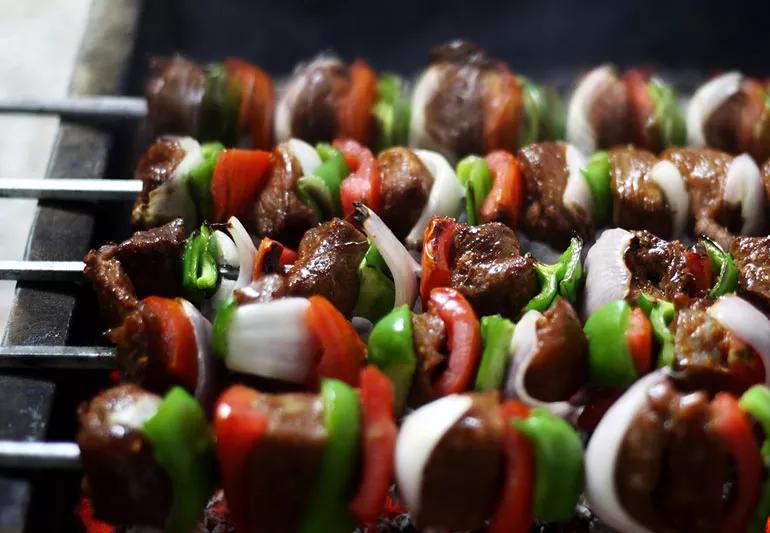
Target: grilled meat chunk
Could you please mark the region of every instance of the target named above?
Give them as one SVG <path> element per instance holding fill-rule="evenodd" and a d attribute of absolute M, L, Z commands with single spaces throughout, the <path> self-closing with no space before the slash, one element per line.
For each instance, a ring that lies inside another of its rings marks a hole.
<path fill-rule="evenodd" d="M 382 205 L 380 215 L 391 230 L 400 240 L 404 240 L 420 216 L 428 200 L 434 179 L 432 175 L 412 150 L 402 147 L 396 147 L 385 150 L 378 155 L 377 159 L 380 171 L 380 191 Z"/>
<path fill-rule="evenodd" d="M 445 322 L 435 313 L 429 311 L 421 314 L 413 314 L 412 319 L 415 352 L 418 361 L 413 380 L 409 401 L 410 405 L 420 405 L 436 399 L 437 395 L 433 387 L 433 381 L 437 374 L 446 367 L 447 358 L 445 352 L 447 337 Z"/>
<path fill-rule="evenodd" d="M 627 300 L 634 302 L 642 291 L 654 297 L 672 301 L 679 295 L 688 295 L 692 293 L 695 282 L 694 275 L 687 266 L 684 246 L 678 241 L 666 241 L 657 237 L 648 231 L 636 231 L 624 256 L 625 263 L 631 273 L 631 283 Z"/>
<path fill-rule="evenodd" d="M 622 79 L 616 79 L 611 83 L 606 84 L 595 98 L 589 111 L 589 121 L 596 133 L 596 143 L 598 147 L 608 148 L 627 143 L 632 141 L 631 120 L 631 107 L 626 85 Z"/>
<path fill-rule="evenodd" d="M 734 240 L 730 248 L 730 252 L 734 259 L 739 273 L 739 292 L 745 297 L 763 309 L 766 313 L 770 313 L 770 236 L 764 237 L 739 237 Z"/>
<path fill-rule="evenodd" d="M 98 249 L 91 249 L 84 258 L 85 263 L 84 276 L 90 281 L 97 296 L 104 321 L 110 326 L 119 325 L 130 313 L 136 309 L 138 302 L 133 284 L 119 261 L 114 254 L 115 245 L 105 245 Z"/>
<path fill-rule="evenodd" d="M 279 274 L 272 273 L 263 275 L 249 285 L 240 289 L 234 290 L 233 295 L 239 305 L 254 303 L 266 303 L 286 296 L 288 290 L 286 278 Z"/>
<path fill-rule="evenodd" d="M 195 63 L 180 56 L 176 55 L 169 58 L 153 58 L 150 63 L 150 76 L 144 91 L 148 106 L 148 121 L 155 134 L 177 133 L 198 137 L 200 122 L 200 110 L 205 84 L 205 72 Z"/>
<path fill-rule="evenodd" d="M 327 142 L 337 136 L 340 99 L 345 95 L 349 88 L 349 82 L 347 70 L 340 61 L 332 59 L 322 59 L 311 62 L 301 73 L 302 90 L 298 91 L 292 112 L 291 127 L 292 135 L 313 144 L 323 141 Z"/>

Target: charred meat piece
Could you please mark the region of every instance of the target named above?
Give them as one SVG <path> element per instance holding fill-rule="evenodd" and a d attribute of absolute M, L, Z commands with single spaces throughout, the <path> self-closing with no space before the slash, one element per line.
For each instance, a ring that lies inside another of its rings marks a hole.
<path fill-rule="evenodd" d="M 669 382 L 663 382 L 649 390 L 646 404 L 634 417 L 621 445 L 615 476 L 620 502 L 630 515 L 650 530 L 665 531 L 719 532 L 724 502 L 723 498 L 724 480 L 728 479 L 729 457 L 711 428 L 711 414 L 708 396 L 703 392 L 679 394 Z"/>
<path fill-rule="evenodd" d="M 742 225 L 740 209 L 730 208 L 724 200 L 725 186 L 727 171 L 733 157 L 723 152 L 705 148 L 672 148 L 665 151 L 661 157 L 670 161 L 678 168 L 684 179 L 690 198 L 690 213 L 694 221 L 694 233 L 698 235 L 703 234 L 718 242 L 725 249 L 729 248 L 734 234 L 738 233 Z"/>
<path fill-rule="evenodd" d="M 77 437 L 83 463 L 85 492 L 92 498 L 96 518 L 118 525 L 124 524 L 163 527 L 171 505 L 172 495 L 171 483 L 166 471 L 154 461 L 152 444 L 141 433 L 141 427 L 146 420 L 153 415 L 162 399 L 134 385 L 128 384 L 105 391 L 79 408 L 80 430 Z"/>
<path fill-rule="evenodd" d="M 144 91 L 148 106 L 148 121 L 155 134 L 177 133 L 197 137 L 199 132 L 200 118 L 200 108 L 205 86 L 205 72 L 195 63 L 177 55 L 169 58 L 152 58 L 150 65 L 150 76 Z"/>
<path fill-rule="evenodd" d="M 349 91 L 349 82 L 347 70 L 339 60 L 326 58 L 314 61 L 306 67 L 302 74 L 301 88 L 298 92 L 292 109 L 291 130 L 293 136 L 300 138 L 312 144 L 333 139 L 338 134 L 338 117 L 339 100 Z"/>
<path fill-rule="evenodd" d="M 434 179 L 432 175 L 410 148 L 396 147 L 385 150 L 377 156 L 380 172 L 380 191 L 382 205 L 380 215 L 385 223 L 400 240 L 404 240 L 419 218 L 428 200 Z"/>
<path fill-rule="evenodd" d="M 766 313 L 770 313 L 770 236 L 764 237 L 739 237 L 734 240 L 730 248 L 730 252 L 734 259 L 739 273 L 739 291 L 746 297 L 765 310 Z"/>
<path fill-rule="evenodd" d="M 424 468 L 420 508 L 415 520 L 418 525 L 425 524 L 453 531 L 464 531 L 479 528 L 494 514 L 504 477 L 503 426 L 499 411 L 497 392 L 471 394 L 472 403 L 466 414 L 448 430 L 435 447 Z"/>
<path fill-rule="evenodd" d="M 705 120 L 703 124 L 703 132 L 707 145 L 734 154 L 743 151 L 738 133 L 742 128 L 744 110 L 748 102 L 748 95 L 743 91 L 739 90 L 723 101 Z"/>
<path fill-rule="evenodd" d="M 671 210 L 663 191 L 651 178 L 650 171 L 659 160 L 650 152 L 628 146 L 613 149 L 608 152 L 611 171 L 611 187 L 613 198 L 613 222 L 619 227 L 630 230 L 647 230 L 664 239 L 673 238 L 673 220 Z"/>
<path fill-rule="evenodd" d="M 533 357 L 524 377 L 526 390 L 538 400 L 552 402 L 569 400 L 586 381 L 588 345 L 580 320 L 571 305 L 564 298 L 559 298 L 556 303 L 539 318 L 536 324 L 537 344 Z"/>
<path fill-rule="evenodd" d="M 526 189 L 526 206 L 523 219 L 523 229 L 531 237 L 546 242 L 559 249 L 565 248 L 569 244 L 570 238 L 576 235 L 585 240 L 591 236 L 593 231 L 590 213 L 571 209 L 564 205 L 563 197 L 569 176 L 565 154 L 566 144 L 552 142 L 545 142 L 530 145 L 519 151 L 518 157 Z"/>
<path fill-rule="evenodd" d="M 302 202 L 296 194 L 296 187 L 298 179 L 302 176 L 302 168 L 287 144 L 281 144 L 273 150 L 273 162 L 270 173 L 254 207 L 250 227 L 257 235 L 269 237 L 293 248 L 296 247 L 306 230 L 314 225 L 315 217 L 312 209 Z"/>
<path fill-rule="evenodd" d="M 436 314 L 429 311 L 421 314 L 413 314 L 412 319 L 414 346 L 418 361 L 414 376 L 409 402 L 412 405 L 421 405 L 435 399 L 437 395 L 433 387 L 434 378 L 446 367 L 447 359 L 445 352 L 447 337 L 445 322 Z"/>
<path fill-rule="evenodd" d="M 539 287 L 534 269 L 534 260 L 529 256 L 521 256 L 519 242 L 513 230 L 501 223 L 488 223 L 477 226 L 458 224 L 453 237 L 454 252 L 454 260 L 451 271 L 451 286 L 461 292 L 472 305 L 478 316 L 500 314 L 515 320 L 525 305 L 537 294 Z"/>
<path fill-rule="evenodd" d="M 85 263 L 84 276 L 90 281 L 97 296 L 100 308 L 105 321 L 110 326 L 117 326 L 138 306 L 138 300 L 132 282 L 119 261 L 115 256 L 115 245 L 105 245 L 98 249 L 91 249 L 84 258 Z"/>
<path fill-rule="evenodd" d="M 612 147 L 630 142 L 632 138 L 631 121 L 631 108 L 626 85 L 622 79 L 615 79 L 603 86 L 601 91 L 596 95 L 589 111 L 589 121 L 596 133 L 596 146 L 601 147 Z"/>
<path fill-rule="evenodd" d="M 644 292 L 653 297 L 673 301 L 677 295 L 686 294 L 691 294 L 695 283 L 694 276 L 687 266 L 684 246 L 678 241 L 665 241 L 646 231 L 633 232 L 633 237 L 624 256 L 625 263 L 631 274 L 631 280 L 630 289 L 627 297 L 629 301 L 635 302 L 640 293 Z"/>
<path fill-rule="evenodd" d="M 251 452 L 246 467 L 249 473 L 246 477 L 245 499 L 248 503 L 246 521 L 250 531 L 275 532 L 298 531 L 303 516 L 295 510 L 305 508 L 316 481 L 315 476 L 307 474 L 319 470 L 326 442 L 326 430 L 324 424 L 323 405 L 318 395 L 304 394 L 284 394 L 279 396 L 261 395 L 258 404 L 252 406 L 267 417 L 267 429 Z"/>
<path fill-rule="evenodd" d="M 239 305 L 255 303 L 267 303 L 274 300 L 279 299 L 287 295 L 288 290 L 286 278 L 279 274 L 272 273 L 263 275 L 247 286 L 234 291 L 233 295 Z"/>
<path fill-rule="evenodd" d="M 358 276 L 358 268 L 368 247 L 367 238 L 348 222 L 340 219 L 334 219 L 308 230 L 303 237 L 298 248 L 298 256 L 287 276 L 289 294 L 296 296 L 322 295 L 335 305 L 342 313 L 348 316 L 352 313 L 358 298 L 359 281 Z"/>

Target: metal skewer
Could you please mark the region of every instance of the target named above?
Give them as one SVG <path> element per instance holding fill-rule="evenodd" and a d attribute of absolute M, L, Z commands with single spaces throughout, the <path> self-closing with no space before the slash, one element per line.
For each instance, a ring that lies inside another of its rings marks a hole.
<path fill-rule="evenodd" d="M 30 198 L 60 200 L 133 200 L 142 189 L 142 181 L 131 179 L 81 179 L 75 178 L 49 179 L 0 178 L 0 198 Z"/>
<path fill-rule="evenodd" d="M 85 96 L 76 98 L 44 99 L 25 97 L 0 99 L 0 112 L 7 113 L 24 113 L 58 115 L 64 120 L 83 122 L 99 123 L 125 121 L 134 121 L 147 116 L 147 105 L 145 99 L 140 97 L 112 96 Z"/>
<path fill-rule="evenodd" d="M 9 346 L 0 346 L 0 368 L 9 369 L 29 368 L 95 370 L 112 369 L 115 365 L 115 351 L 113 347 L 99 346 L 71 346 L 49 345 L 11 345 Z"/>
<path fill-rule="evenodd" d="M 85 263 L 78 261 L 54 261 L 0 260 L 0 280 L 8 280 L 42 282 L 78 282 L 82 280 Z M 220 267 L 219 272 L 225 279 L 238 279 L 238 269 L 230 267 Z"/>
<path fill-rule="evenodd" d="M 0 467 L 4 468 L 25 469 L 40 469 L 47 468 L 65 470 L 75 470 L 81 467 L 79 446 L 73 442 L 44 442 L 0 440 Z"/>

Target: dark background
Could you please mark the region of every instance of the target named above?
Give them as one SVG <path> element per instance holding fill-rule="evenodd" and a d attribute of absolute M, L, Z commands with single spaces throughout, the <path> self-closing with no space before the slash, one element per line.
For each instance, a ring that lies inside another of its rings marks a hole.
<path fill-rule="evenodd" d="M 704 75 L 734 67 L 752 75 L 770 75 L 770 2 L 656 1 L 536 1 L 522 2 L 441 0 L 431 1 L 382 0 L 378 1 L 318 0 L 271 2 L 263 0 L 149 0 L 145 4 L 137 47 L 128 78 L 128 92 L 140 94 L 150 56 L 178 51 L 201 61 L 215 61 L 227 55 L 241 55 L 274 74 L 288 74 L 296 63 L 324 50 L 335 50 L 348 60 L 361 55 L 376 68 L 393 70 L 403 74 L 413 74 L 426 64 L 429 47 L 457 36 L 472 39 L 496 56 L 506 59 L 514 70 L 547 80 L 556 73 L 573 72 L 607 60 L 620 65 L 650 65 L 673 71 L 693 71 Z"/>

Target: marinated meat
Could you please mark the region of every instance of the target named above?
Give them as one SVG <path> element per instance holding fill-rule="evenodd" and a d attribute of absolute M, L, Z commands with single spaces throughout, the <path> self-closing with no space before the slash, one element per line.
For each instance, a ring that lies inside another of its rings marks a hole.
<path fill-rule="evenodd" d="M 455 255 L 451 271 L 451 286 L 461 292 L 472 305 L 478 316 L 501 314 L 516 321 L 522 309 L 540 290 L 534 269 L 534 261 L 529 255 L 525 256 L 520 255 L 519 243 L 513 230 L 501 223 L 488 223 L 477 226 L 458 224 L 453 239 Z"/>
<path fill-rule="evenodd" d="M 631 230 L 647 230 L 664 239 L 673 238 L 673 219 L 670 207 L 663 191 L 651 178 L 650 170 L 659 161 L 652 153 L 629 146 L 612 149 L 608 152 L 611 171 L 611 187 L 613 198 L 613 220 L 616 226 Z"/>
<path fill-rule="evenodd" d="M 534 397 L 542 401 L 568 401 L 586 381 L 588 345 L 580 320 L 572 307 L 565 299 L 559 298 L 554 305 L 543 314 L 536 324 L 537 338 L 537 345 L 531 362 L 524 377 L 526 390 Z"/>
<path fill-rule="evenodd" d="M 519 151 L 518 157 L 526 187 L 526 206 L 522 223 L 524 231 L 531 237 L 548 243 L 559 249 L 566 248 L 572 236 L 577 235 L 586 241 L 593 233 L 590 213 L 586 213 L 581 209 L 577 212 L 563 205 L 563 197 L 569 175 L 565 154 L 566 144 L 551 142 L 545 142 L 530 145 Z"/>
<path fill-rule="evenodd" d="M 313 144 L 317 142 L 328 141 L 336 137 L 338 129 L 338 114 L 339 100 L 349 89 L 349 82 L 347 70 L 338 60 L 325 60 L 321 59 L 313 62 L 300 74 L 303 78 L 302 90 L 298 92 L 292 111 L 291 126 L 292 135 Z"/>
<path fill-rule="evenodd" d="M 626 84 L 621 79 L 616 79 L 613 83 L 607 84 L 596 96 L 589 110 L 589 121 L 596 135 L 596 145 L 600 148 L 610 148 L 632 141 L 632 132 L 630 128 L 630 104 Z"/>
<path fill-rule="evenodd" d="M 247 286 L 236 290 L 232 293 L 239 305 L 255 303 L 266 303 L 286 296 L 288 291 L 288 286 L 286 278 L 282 274 L 264 274 Z"/>
<path fill-rule="evenodd" d="M 418 361 L 413 380 L 409 401 L 410 405 L 418 406 L 436 399 L 437 395 L 433 387 L 433 382 L 439 372 L 446 368 L 447 358 L 445 353 L 447 338 L 445 323 L 438 315 L 429 311 L 424 313 L 412 315 L 412 319 L 414 346 Z"/>
<path fill-rule="evenodd" d="M 141 412 L 146 411 L 147 407 L 160 402 L 160 398 L 132 384 L 127 384 L 106 391 L 98 395 L 88 404 L 81 405 L 78 413 L 80 425 L 77 441 L 80 447 L 84 473 L 83 483 L 85 491 L 92 499 L 96 518 L 118 525 L 124 524 L 163 527 L 172 501 L 172 487 L 167 472 L 154 461 L 152 444 L 144 437 L 140 429 L 127 422 L 127 413 L 134 409 Z"/>
<path fill-rule="evenodd" d="M 747 370 L 755 368 L 756 363 L 753 350 L 706 312 L 706 301 L 679 311 L 673 325 L 675 353 L 672 377 L 683 390 L 705 390 L 715 393 L 719 391 L 728 390 L 740 395 L 747 386 L 744 376 L 730 369 L 740 365 Z M 748 377 L 754 373 L 749 371 Z"/>
<path fill-rule="evenodd" d="M 735 154 L 742 152 L 740 134 L 742 127 L 744 109 L 748 103 L 748 96 L 744 91 L 739 90 L 724 101 L 703 121 L 703 132 L 707 145 L 723 151 Z"/>
<path fill-rule="evenodd" d="M 695 284 L 694 276 L 687 266 L 684 246 L 678 241 L 665 241 L 646 231 L 636 231 L 624 256 L 625 263 L 631 274 L 630 288 L 627 299 L 634 303 L 642 291 L 656 298 L 673 301 L 677 295 L 683 294 L 687 295 L 691 293 Z"/>
<path fill-rule="evenodd" d="M 121 323 L 138 305 L 138 300 L 131 280 L 114 254 L 115 245 L 106 245 L 96 250 L 90 250 L 84 258 L 85 265 L 84 276 L 90 281 L 97 296 L 100 308 L 105 321 L 110 326 L 115 326 Z"/>
<path fill-rule="evenodd" d="M 650 389 L 646 403 L 634 417 L 621 445 L 615 475 L 615 480 L 621 506 L 636 520 L 652 531 L 716 532 L 720 530 L 723 506 L 723 482 L 728 479 L 729 461 L 727 453 L 712 430 L 709 400 L 704 392 L 680 394 L 666 381 Z"/>
<path fill-rule="evenodd" d="M 223 490 L 219 489 L 205 506 L 203 518 L 195 530 L 195 533 L 236 533 L 236 528 L 233 520 L 231 516 L 225 499 Z"/>
<path fill-rule="evenodd" d="M 146 204 L 149 200 L 149 193 L 169 180 L 173 172 L 185 156 L 185 151 L 177 140 L 172 137 L 160 137 L 143 154 L 134 172 L 134 179 L 141 180 L 143 184 L 142 190 L 136 201 L 135 207 L 142 204 Z"/>
<path fill-rule="evenodd" d="M 382 206 L 379 214 L 390 229 L 400 240 L 404 240 L 420 216 L 428 200 L 433 184 L 434 178 L 413 151 L 402 147 L 396 147 L 385 150 L 377 156 L 380 172 L 380 190 Z"/>
<path fill-rule="evenodd" d="M 315 217 L 312 209 L 303 203 L 298 197 L 295 190 L 298 180 L 302 175 L 302 169 L 287 144 L 281 144 L 273 150 L 273 162 L 270 173 L 254 207 L 250 228 L 257 234 L 261 236 L 267 236 L 293 248 L 297 246 L 305 231 L 315 224 Z"/>
<path fill-rule="evenodd" d="M 766 313 L 770 313 L 770 236 L 764 237 L 739 237 L 734 240 L 730 248 L 730 252 L 734 259 L 739 273 L 739 292 L 745 297 L 760 307 L 764 309 Z"/>
<path fill-rule="evenodd" d="M 690 198 L 690 207 L 691 217 L 695 220 L 694 231 L 696 235 L 702 234 L 712 238 L 727 250 L 734 236 L 741 228 L 740 208 L 736 209 L 729 208 L 724 200 L 724 192 L 727 170 L 733 158 L 731 155 L 715 150 L 704 148 L 672 148 L 665 151 L 661 157 L 670 160 L 680 171 L 684 179 Z"/>
<path fill-rule="evenodd" d="M 343 220 L 334 218 L 307 231 L 300 242 L 297 259 L 287 275 L 288 285 L 288 293 L 295 296 L 303 296 L 320 295 L 326 297 L 341 312 L 348 316 L 352 313 L 358 298 L 359 283 L 358 268 L 368 248 L 368 242 L 365 236 L 349 223 Z"/>
<path fill-rule="evenodd" d="M 471 394 L 472 403 L 467 413 L 447 431 L 435 447 L 424 468 L 419 512 L 415 519 L 417 525 L 429 524 L 433 527 L 450 531 L 465 531 L 482 527 L 495 512 L 504 477 L 503 426 L 499 411 L 498 396 L 496 392 Z"/>
<path fill-rule="evenodd" d="M 327 436 L 324 424 L 323 404 L 317 395 L 298 394 L 262 395 L 253 408 L 267 416 L 267 429 L 252 450 L 247 461 L 244 492 L 247 505 L 246 523 L 249 531 L 275 532 L 298 531 L 304 513 L 298 513 L 297 509 L 305 509 L 318 476 L 307 473 L 317 473 L 320 468 Z"/>
<path fill-rule="evenodd" d="M 205 83 L 205 72 L 196 64 L 178 55 L 170 58 L 153 58 L 150 63 L 150 76 L 144 91 L 148 107 L 148 120 L 155 134 L 179 133 L 197 137 L 199 131 L 200 107 L 203 96 Z"/>

